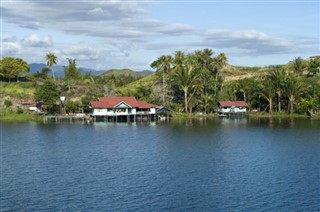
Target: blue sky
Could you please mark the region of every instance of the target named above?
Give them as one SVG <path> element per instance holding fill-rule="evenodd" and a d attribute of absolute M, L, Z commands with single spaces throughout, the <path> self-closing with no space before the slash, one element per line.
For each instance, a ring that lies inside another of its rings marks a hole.
<path fill-rule="evenodd" d="M 162 55 L 173 55 L 175 51 L 181 50 L 187 53 L 206 48 L 212 49 L 216 55 L 222 52 L 226 53 L 230 65 L 261 66 L 276 64 L 285 64 L 296 57 L 300 56 L 304 59 L 314 55 L 320 55 L 320 5 L 319 0 L 290 1 L 250 0 L 217 1 L 211 0 L 201 1 L 160 1 L 145 0 L 137 1 L 107 1 L 93 0 L 89 1 L 69 0 L 39 0 L 27 1 L 1 0 L 1 57 L 9 56 L 22 58 L 29 63 L 44 63 L 44 55 L 48 52 L 54 51 L 58 57 L 58 65 L 67 65 L 67 58 L 75 58 L 79 67 L 86 67 L 101 70 L 105 70 L 113 68 L 129 68 L 139 71 L 151 69 L 150 64 Z"/>

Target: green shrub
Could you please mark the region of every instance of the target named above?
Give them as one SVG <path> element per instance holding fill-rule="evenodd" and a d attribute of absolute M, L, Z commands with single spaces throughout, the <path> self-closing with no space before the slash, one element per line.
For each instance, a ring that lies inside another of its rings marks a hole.
<path fill-rule="evenodd" d="M 24 110 L 20 107 L 18 107 L 16 111 L 17 114 L 23 114 L 24 112 Z"/>
<path fill-rule="evenodd" d="M 4 104 L 6 108 L 10 108 L 12 105 L 13 104 L 11 100 L 7 99 L 5 99 Z"/>

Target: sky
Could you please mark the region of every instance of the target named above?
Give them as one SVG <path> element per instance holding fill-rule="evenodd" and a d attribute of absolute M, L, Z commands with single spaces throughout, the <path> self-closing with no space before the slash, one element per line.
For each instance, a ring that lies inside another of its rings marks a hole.
<path fill-rule="evenodd" d="M 129 68 L 136 71 L 151 70 L 150 64 L 162 55 L 174 55 L 175 51 L 183 51 L 189 53 L 207 48 L 215 52 L 214 57 L 223 52 L 227 55 L 229 64 L 244 66 L 262 66 L 280 64 L 285 64 L 297 57 L 307 58 L 316 55 L 320 55 L 320 0 L 314 0 L 196 0 L 138 0 L 134 1 L 124 0 L 105 1 L 101 0 L 18 0 L 1 0 L 1 57 L 11 56 L 21 58 L 30 63 L 46 63 L 44 56 L 49 52 L 54 52 L 58 58 L 58 65 L 67 65 L 67 58 L 76 59 L 78 67 L 84 67 L 99 70 L 106 70 L 114 68 Z"/>

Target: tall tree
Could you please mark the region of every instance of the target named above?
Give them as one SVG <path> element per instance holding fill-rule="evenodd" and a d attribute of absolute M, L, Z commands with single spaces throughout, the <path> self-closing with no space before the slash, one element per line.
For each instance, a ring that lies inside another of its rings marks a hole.
<path fill-rule="evenodd" d="M 67 58 L 69 65 L 65 67 L 64 66 L 65 78 L 68 80 L 77 80 L 81 78 L 81 74 L 80 70 L 76 67 L 76 59 Z"/>
<path fill-rule="evenodd" d="M 275 89 L 272 80 L 268 79 L 270 78 L 265 78 L 262 82 L 262 89 L 260 94 L 261 96 L 262 97 L 268 101 L 269 105 L 269 113 L 272 114 L 273 112 L 273 99 L 275 95 Z"/>
<path fill-rule="evenodd" d="M 207 113 L 207 109 L 210 103 L 214 100 L 213 96 L 214 92 L 214 79 L 212 61 L 213 63 L 213 59 L 212 55 L 215 53 L 210 49 L 202 49 L 204 50 L 195 51 L 194 56 L 195 60 L 195 65 L 196 69 L 198 69 L 200 73 L 200 77 L 202 82 L 202 92 L 200 93 L 200 97 L 199 99 L 201 103 L 200 105 L 203 107 L 204 113 Z"/>
<path fill-rule="evenodd" d="M 220 53 L 218 56 L 213 59 L 213 64 L 215 72 L 216 77 L 215 88 L 215 97 L 217 94 L 217 87 L 219 74 L 222 69 L 227 63 L 227 55 L 226 57 L 225 53 Z"/>
<path fill-rule="evenodd" d="M 196 71 L 191 61 L 189 61 L 187 65 L 175 71 L 175 81 L 179 87 L 183 90 L 184 94 L 184 107 L 186 114 L 188 111 L 188 106 L 189 102 L 196 90 L 197 84 L 198 84 L 197 81 L 199 78 L 199 73 L 197 72 Z"/>
<path fill-rule="evenodd" d="M 313 58 L 309 61 L 308 68 L 308 73 L 309 71 L 308 75 L 311 76 L 315 77 L 320 71 L 320 59 L 317 59 L 319 60 Z"/>
<path fill-rule="evenodd" d="M 303 75 L 304 67 L 305 69 L 305 64 L 304 60 L 300 57 L 296 57 L 293 61 L 290 62 L 292 68 L 295 74 L 301 76 Z"/>
<path fill-rule="evenodd" d="M 10 80 L 8 81 L 11 82 L 11 78 L 12 79 L 16 78 L 18 81 L 18 78 L 22 71 L 23 72 L 29 72 L 30 68 L 27 62 L 26 62 L 20 58 L 6 57 L 4 57 L 4 58 L 0 60 L 0 76 L 1 76 Z"/>
<path fill-rule="evenodd" d="M 58 59 L 54 52 L 50 52 L 45 55 L 45 59 L 47 62 L 47 64 L 50 68 L 52 72 L 52 75 L 55 82 L 54 66 L 57 64 L 58 60 Z"/>
<path fill-rule="evenodd" d="M 268 77 L 273 83 L 273 85 L 275 89 L 277 96 L 278 108 L 278 112 L 282 111 L 281 110 L 281 105 L 283 90 L 284 92 L 285 88 L 286 74 L 284 70 L 279 68 L 280 67 L 276 67 L 276 68 Z"/>
<path fill-rule="evenodd" d="M 59 98 L 60 94 L 60 92 L 58 89 L 57 85 L 50 80 L 46 80 L 43 84 L 37 87 L 35 93 L 35 100 L 43 102 L 43 103 L 48 109 L 50 113 L 56 102 Z"/>
<path fill-rule="evenodd" d="M 299 78 L 291 74 L 287 76 L 286 81 L 286 94 L 288 98 L 288 113 L 292 114 L 294 111 L 294 105 L 297 98 L 298 97 L 302 94 L 305 88 L 305 86 L 302 81 L 301 78 Z"/>
<path fill-rule="evenodd" d="M 161 75 L 162 75 L 162 104 L 165 104 L 167 90 L 166 75 L 169 74 L 171 69 L 173 60 L 172 56 L 168 55 L 163 55 L 160 57 L 155 61 L 151 64 L 151 67 L 157 69 L 157 71 L 156 72 Z"/>

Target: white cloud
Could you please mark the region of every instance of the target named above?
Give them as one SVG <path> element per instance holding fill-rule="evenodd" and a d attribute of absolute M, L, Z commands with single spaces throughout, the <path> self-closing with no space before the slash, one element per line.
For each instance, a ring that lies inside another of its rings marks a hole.
<path fill-rule="evenodd" d="M 119 66 L 124 65 L 142 67 L 141 63 L 145 63 L 147 68 L 152 61 L 145 62 L 147 58 L 155 59 L 162 54 L 172 54 L 177 50 L 189 50 L 205 48 L 210 48 L 214 51 L 223 51 L 241 57 L 261 56 L 277 54 L 298 54 L 303 51 L 307 53 L 314 52 L 316 42 L 306 37 L 301 45 L 301 40 L 292 38 L 292 35 L 286 35 L 290 40 L 264 30 L 241 30 L 240 26 L 236 26 L 237 30 L 232 30 L 230 26 L 222 26 L 230 29 L 215 29 L 215 22 L 220 20 L 209 20 L 201 19 L 194 14 L 190 14 L 190 20 L 180 18 L 181 10 L 176 14 L 170 14 L 163 10 L 159 16 L 152 14 L 152 10 L 148 11 L 147 8 L 158 9 L 157 4 L 163 4 L 152 0 L 134 1 L 126 1 L 114 0 L 110 1 L 84 0 L 46 1 L 24 0 L 19 2 L 19 7 L 16 1 L 6 1 L 2 2 L 3 27 L 6 31 L 2 39 L 5 54 L 18 54 L 27 58 L 41 62 L 46 52 L 55 50 L 61 63 L 66 63 L 65 58 L 76 58 L 80 66 L 100 67 Z M 197 26 L 188 23 L 196 24 L 195 20 L 203 22 Z M 163 21 L 155 19 L 162 16 L 166 16 Z M 173 20 L 183 20 L 183 24 Z M 50 35 L 43 36 L 44 32 Z M 205 28 L 211 26 L 211 30 Z"/>
<path fill-rule="evenodd" d="M 97 60 L 102 56 L 100 50 L 94 47 L 86 45 L 87 44 L 78 44 L 74 45 L 70 46 L 72 47 L 67 48 L 61 52 L 62 57 L 65 58 L 73 58 L 79 61 L 88 61 Z"/>
<path fill-rule="evenodd" d="M 49 47 L 53 45 L 53 42 L 51 36 L 47 36 L 41 37 L 37 34 L 31 34 L 31 35 L 22 39 L 22 43 L 24 46 L 31 47 L 41 47 L 39 48 Z"/>
<path fill-rule="evenodd" d="M 258 32 L 254 30 L 249 30 L 237 31 L 227 30 L 209 30 L 204 33 L 204 38 L 201 42 L 202 45 L 213 46 L 219 48 L 236 48 L 244 50 L 248 50 L 249 54 L 261 55 L 276 54 L 280 54 L 289 53 L 294 51 L 294 45 L 287 40 L 280 38 L 273 37 L 267 34 L 262 32 Z"/>
<path fill-rule="evenodd" d="M 3 42 L 2 45 L 2 54 L 5 56 L 9 56 L 13 57 L 19 54 L 20 51 L 21 53 L 21 48 L 19 44 L 18 43 L 10 42 Z"/>
<path fill-rule="evenodd" d="M 2 38 L 2 42 L 16 42 L 17 41 L 17 37 L 15 35 L 5 34 L 4 34 Z"/>

